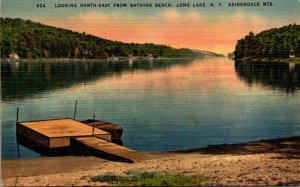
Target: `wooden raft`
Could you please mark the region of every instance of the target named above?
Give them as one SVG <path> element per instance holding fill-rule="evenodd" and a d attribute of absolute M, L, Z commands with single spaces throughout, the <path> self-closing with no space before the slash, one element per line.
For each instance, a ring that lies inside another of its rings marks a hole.
<path fill-rule="evenodd" d="M 134 150 L 118 145 L 97 137 L 91 136 L 87 137 L 71 137 L 72 143 L 77 144 L 84 146 L 86 146 L 92 150 L 96 152 L 101 152 L 106 154 L 110 156 L 114 156 L 117 159 L 134 162 L 133 161 L 144 159 L 150 156 L 146 153 L 138 152 Z"/>
<path fill-rule="evenodd" d="M 86 153 L 90 153 L 92 155 L 100 155 L 98 156 L 122 161 L 131 162 L 149 157 L 150 154 L 143 153 L 121 146 L 111 142 L 111 134 L 107 132 L 100 129 L 91 127 L 91 126 L 75 120 L 66 118 L 67 119 L 57 119 L 37 121 L 21 122 L 17 122 L 17 133 L 18 137 L 22 137 L 30 140 L 49 149 L 70 147 Z"/>
<path fill-rule="evenodd" d="M 65 147 L 70 146 L 70 137 L 87 136 L 92 136 L 93 132 L 93 128 L 92 127 L 75 120 L 66 118 L 67 119 L 61 119 L 47 120 L 39 121 L 21 122 L 17 123 L 17 135 L 27 138 L 31 140 L 48 148 L 54 148 Z M 94 129 L 94 136 L 105 139 L 110 141 L 111 137 L 110 133 L 104 131 L 99 129 Z"/>

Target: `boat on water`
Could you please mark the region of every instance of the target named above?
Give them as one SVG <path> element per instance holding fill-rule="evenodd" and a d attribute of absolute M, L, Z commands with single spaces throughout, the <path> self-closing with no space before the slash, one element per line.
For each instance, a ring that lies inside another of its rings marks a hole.
<path fill-rule="evenodd" d="M 101 121 L 92 119 L 88 119 L 80 122 L 96 128 L 107 132 L 111 134 L 111 139 L 116 140 L 120 139 L 122 137 L 123 129 L 123 128 L 115 124 L 109 123 L 110 122 Z"/>
<path fill-rule="evenodd" d="M 113 56 L 107 58 L 108 61 L 118 61 L 119 59 L 119 57 L 117 57 L 113 55 Z"/>

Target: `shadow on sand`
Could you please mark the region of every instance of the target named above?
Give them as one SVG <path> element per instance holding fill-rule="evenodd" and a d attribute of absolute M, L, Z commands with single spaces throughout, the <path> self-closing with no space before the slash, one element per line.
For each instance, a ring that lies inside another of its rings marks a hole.
<path fill-rule="evenodd" d="M 208 146 L 205 148 L 199 149 L 195 149 L 183 151 L 179 151 L 177 152 L 184 153 L 190 153 L 195 152 L 193 153 L 211 154 L 218 155 L 222 154 L 241 155 L 251 154 L 268 153 L 279 153 L 279 156 L 273 157 L 277 159 L 283 158 L 281 159 L 300 159 L 300 136 L 297 137 L 285 138 L 281 139 L 267 140 L 264 140 L 251 142 L 238 144 L 230 144 L 214 145 Z"/>

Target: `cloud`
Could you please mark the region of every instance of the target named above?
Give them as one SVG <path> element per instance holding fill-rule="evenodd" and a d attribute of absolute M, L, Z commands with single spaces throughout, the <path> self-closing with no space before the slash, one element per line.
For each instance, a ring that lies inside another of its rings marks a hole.
<path fill-rule="evenodd" d="M 263 19 L 255 14 L 251 15 L 240 12 L 221 17 L 211 16 L 194 11 L 181 12 L 175 9 L 169 9 L 155 14 L 151 16 L 146 16 L 136 15 L 132 13 L 124 12 L 116 12 L 106 13 L 93 11 L 63 18 L 59 17 L 55 18 L 39 20 L 43 23 L 80 32 L 84 32 L 108 39 L 126 42 L 149 43 L 164 44 L 179 48 L 184 47 L 199 49 L 210 50 L 225 53 L 233 51 L 236 41 L 244 36 L 251 31 L 256 33 L 269 28 L 289 24 L 289 20 L 280 20 L 276 21 Z"/>

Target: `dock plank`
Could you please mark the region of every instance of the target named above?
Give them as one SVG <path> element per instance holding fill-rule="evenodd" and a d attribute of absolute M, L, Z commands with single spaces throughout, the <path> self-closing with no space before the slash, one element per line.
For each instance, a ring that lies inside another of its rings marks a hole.
<path fill-rule="evenodd" d="M 97 150 L 101 152 L 103 152 L 110 155 L 115 156 L 133 161 L 136 161 L 148 158 L 149 155 L 146 153 L 139 152 L 126 147 L 122 146 L 116 144 L 93 136 L 88 136 L 90 137 L 72 137 L 72 140 L 77 142 L 95 150 Z"/>

